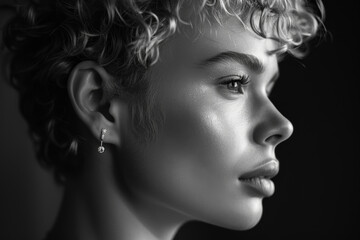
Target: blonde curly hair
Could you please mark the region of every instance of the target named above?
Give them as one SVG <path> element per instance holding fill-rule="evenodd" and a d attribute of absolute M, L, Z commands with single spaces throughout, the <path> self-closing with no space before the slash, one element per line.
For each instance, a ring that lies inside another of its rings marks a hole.
<path fill-rule="evenodd" d="M 42 165 L 53 169 L 57 181 L 62 184 L 67 178 L 81 170 L 82 160 L 78 155 L 78 149 L 85 140 L 77 130 L 74 123 L 77 119 L 69 100 L 66 87 L 69 74 L 76 64 L 84 60 L 93 60 L 102 66 L 115 77 L 114 97 L 122 91 L 132 95 L 131 112 L 134 133 L 142 135 L 141 139 L 151 140 L 156 134 L 159 123 L 162 118 L 155 108 L 154 92 L 149 91 L 151 84 L 146 76 L 148 68 L 158 61 L 160 44 L 178 31 L 180 25 L 188 25 L 195 30 L 197 23 L 215 21 L 221 24 L 224 16 L 235 16 L 247 27 L 251 28 L 260 36 L 277 40 L 281 45 L 280 52 L 288 52 L 299 57 L 303 55 L 305 43 L 316 34 L 322 23 L 324 9 L 320 0 L 310 3 L 304 0 L 206 0 L 192 1 L 194 22 L 184 20 L 182 14 L 183 6 L 190 0 L 55 0 L 51 1 L 41 0 L 29 0 L 29 2 L 15 5 L 17 13 L 4 30 L 4 42 L 13 55 L 11 62 L 11 83 L 20 93 L 20 109 L 29 126 L 29 131 L 36 148 L 37 157 Z M 265 31 L 265 26 L 270 20 L 275 24 L 271 34 Z M 249 20 L 249 24 L 245 24 L 245 20 Z"/>

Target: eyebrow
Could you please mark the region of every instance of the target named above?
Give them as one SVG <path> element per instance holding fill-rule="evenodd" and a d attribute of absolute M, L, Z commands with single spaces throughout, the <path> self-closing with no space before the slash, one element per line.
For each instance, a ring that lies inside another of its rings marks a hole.
<path fill-rule="evenodd" d="M 263 72 L 264 72 L 264 66 L 260 60 L 256 57 L 253 55 L 242 53 L 231 51 L 225 51 L 227 52 L 222 52 L 216 55 L 204 60 L 197 64 L 200 67 L 207 67 L 217 63 L 236 62 L 247 67 L 254 72 L 259 73 L 259 74 Z"/>

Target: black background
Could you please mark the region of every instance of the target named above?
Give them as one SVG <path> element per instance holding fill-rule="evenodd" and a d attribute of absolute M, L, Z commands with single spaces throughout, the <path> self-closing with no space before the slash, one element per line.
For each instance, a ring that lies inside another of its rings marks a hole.
<path fill-rule="evenodd" d="M 288 57 L 280 65 L 281 77 L 272 95 L 272 100 L 278 108 L 294 125 L 294 133 L 290 139 L 277 147 L 277 155 L 281 163 L 281 173 L 275 178 L 276 192 L 274 196 L 264 200 L 264 213 L 261 222 L 252 230 L 241 232 L 228 230 L 198 222 L 191 222 L 185 225 L 176 236 L 175 240 L 215 239 L 268 238 L 286 237 L 290 239 L 301 239 L 307 237 L 329 237 L 335 239 L 355 239 L 359 237 L 359 170 L 359 90 L 359 40 L 356 35 L 359 30 L 357 14 L 358 1 L 324 1 L 327 16 L 325 22 L 329 34 L 318 46 L 314 45 L 307 58 L 300 60 Z M 25 124 L 17 112 L 15 93 L 1 81 L 0 86 L 0 223 L 0 239 L 40 239 L 51 224 L 62 192 L 53 186 L 51 176 L 39 169 L 33 155 L 32 147 L 25 133 L 26 129 Z"/>

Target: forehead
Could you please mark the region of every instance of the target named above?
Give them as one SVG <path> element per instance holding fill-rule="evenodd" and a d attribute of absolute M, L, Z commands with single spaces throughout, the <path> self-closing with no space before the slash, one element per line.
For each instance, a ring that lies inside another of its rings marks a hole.
<path fill-rule="evenodd" d="M 159 62 L 154 65 L 154 69 L 159 72 L 176 71 L 176 69 L 186 68 L 195 63 L 214 56 L 222 52 L 226 52 L 230 51 L 252 55 L 259 59 L 264 66 L 266 71 L 268 68 L 277 71 L 278 65 L 277 56 L 269 53 L 279 47 L 277 42 L 273 40 L 263 38 L 258 35 L 249 28 L 245 28 L 238 18 L 231 16 L 227 16 L 223 21 L 221 25 L 215 21 L 210 21 L 191 26 L 186 25 L 182 25 L 179 31 L 167 41 L 160 46 L 160 57 Z"/>

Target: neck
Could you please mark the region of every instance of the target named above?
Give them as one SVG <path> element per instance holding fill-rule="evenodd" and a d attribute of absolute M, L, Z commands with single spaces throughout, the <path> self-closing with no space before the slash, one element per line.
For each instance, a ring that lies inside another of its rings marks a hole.
<path fill-rule="evenodd" d="M 171 240 L 174 236 L 179 228 L 186 220 L 182 215 L 164 206 L 130 194 L 120 188 L 115 178 L 112 164 L 109 156 L 102 156 L 101 159 L 90 160 L 82 175 L 77 179 L 69 181 L 66 187 L 62 204 L 52 232 L 55 240 L 84 240 Z"/>

